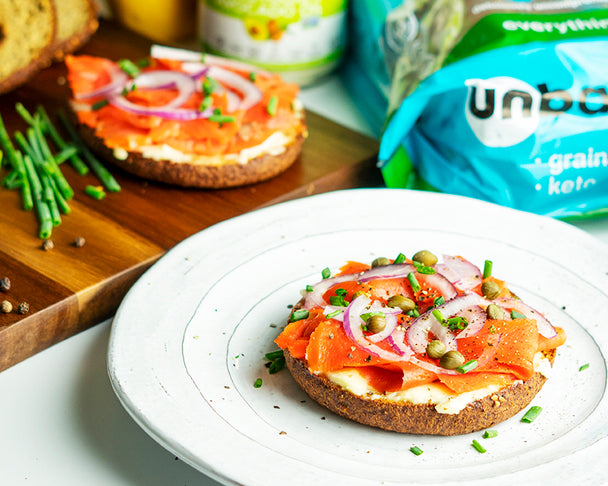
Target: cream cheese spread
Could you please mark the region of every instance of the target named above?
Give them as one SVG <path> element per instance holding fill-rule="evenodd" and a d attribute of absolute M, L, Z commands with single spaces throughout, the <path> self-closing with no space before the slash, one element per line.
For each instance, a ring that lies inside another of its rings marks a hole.
<path fill-rule="evenodd" d="M 369 399 L 382 399 L 392 401 L 396 403 L 427 404 L 435 405 L 436 412 L 444 414 L 456 414 L 463 410 L 468 404 L 486 397 L 499 391 L 501 387 L 497 385 L 491 385 L 478 389 L 458 394 L 453 392 L 444 385 L 439 383 L 431 383 L 417 386 L 401 391 L 380 393 L 368 384 L 367 380 L 354 368 L 326 373 L 326 377 L 333 383 L 354 394 Z M 547 378 L 551 368 L 551 362 L 539 352 L 534 356 L 534 369 Z"/>
<path fill-rule="evenodd" d="M 234 161 L 244 165 L 250 160 L 255 158 L 263 154 L 267 154 L 275 156 L 284 152 L 291 139 L 281 132 L 275 132 L 260 144 L 244 149 L 239 154 L 211 155 L 206 155 L 188 154 L 175 149 L 167 144 L 157 145 L 135 145 L 129 149 L 134 152 L 139 152 L 144 157 L 154 160 L 168 160 L 175 163 L 189 163 L 197 165 L 222 165 L 229 161 Z M 127 150 L 120 148 L 114 148 L 113 153 L 114 157 L 119 160 L 126 160 L 128 156 Z"/>

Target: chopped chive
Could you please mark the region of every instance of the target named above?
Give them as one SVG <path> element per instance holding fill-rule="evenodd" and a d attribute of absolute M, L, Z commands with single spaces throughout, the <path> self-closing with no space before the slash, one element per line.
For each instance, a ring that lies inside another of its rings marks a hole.
<path fill-rule="evenodd" d="M 40 118 L 43 131 L 49 135 L 59 150 L 63 150 L 67 147 L 71 147 L 72 145 L 67 143 L 58 132 L 52 123 L 45 109 L 42 105 L 38 105 L 36 111 Z M 89 169 L 85 164 L 77 153 L 69 157 L 72 167 L 76 170 L 79 175 L 88 175 Z M 56 158 L 59 156 L 59 153 Z"/>
<path fill-rule="evenodd" d="M 4 150 L 7 154 L 9 162 L 13 168 L 17 168 L 18 161 L 17 160 L 16 151 L 8 134 L 6 130 L 5 125 L 1 116 L 0 117 L 0 144 Z M 0 169 L 1 167 L 1 160 L 0 162 Z"/>
<path fill-rule="evenodd" d="M 148 67 L 151 65 L 151 61 L 150 58 L 141 58 L 135 63 L 138 68 L 143 68 Z"/>
<path fill-rule="evenodd" d="M 583 365 L 579 368 L 579 371 L 582 371 L 587 369 L 587 367 L 588 369 L 590 365 L 591 364 L 587 363 Z"/>
<path fill-rule="evenodd" d="M 525 318 L 527 317 L 523 314 L 515 310 L 511 310 L 510 315 L 511 319 L 518 319 Z"/>
<path fill-rule="evenodd" d="M 344 298 L 343 296 L 335 295 L 329 297 L 329 302 L 331 305 L 338 306 L 347 307 L 349 304 Z"/>
<path fill-rule="evenodd" d="M 91 109 L 94 111 L 96 111 L 108 105 L 109 103 L 110 102 L 106 99 L 101 99 L 103 100 L 98 101 L 92 105 L 91 104 Z"/>
<path fill-rule="evenodd" d="M 403 253 L 399 253 L 397 257 L 395 259 L 393 263 L 396 264 L 400 264 L 406 261 L 406 257 Z"/>
<path fill-rule="evenodd" d="M 57 205 L 63 214 L 67 214 L 71 213 L 71 209 L 67 203 L 66 199 L 64 198 L 62 194 L 57 187 L 54 180 L 52 178 L 48 178 L 53 191 Z"/>
<path fill-rule="evenodd" d="M 484 264 L 483 277 L 484 279 L 490 277 L 492 272 L 492 270 L 493 262 L 489 260 L 485 260 Z"/>
<path fill-rule="evenodd" d="M 210 108 L 213 102 L 213 98 L 210 96 L 205 96 L 202 101 L 199 107 L 199 111 L 204 111 Z"/>
<path fill-rule="evenodd" d="M 59 165 L 78 153 L 78 149 L 72 145 L 67 145 L 59 151 L 55 156 L 55 162 Z"/>
<path fill-rule="evenodd" d="M 439 309 L 435 309 L 432 311 L 432 315 L 444 326 L 448 323 L 444 324 L 445 320 L 444 317 Z"/>
<path fill-rule="evenodd" d="M 416 261 L 413 261 L 413 265 L 416 267 L 416 271 L 419 273 L 424 274 L 431 275 L 436 273 L 435 269 L 429 266 L 423 265 L 423 264 Z"/>
<path fill-rule="evenodd" d="M 207 96 L 211 95 L 215 90 L 217 86 L 217 82 L 214 79 L 207 77 L 203 80 L 202 87 L 203 93 L 206 97 Z"/>
<path fill-rule="evenodd" d="M 135 63 L 128 59 L 122 59 L 118 61 L 118 63 L 119 67 L 127 74 L 132 78 L 134 78 L 140 74 L 140 70 Z"/>
<path fill-rule="evenodd" d="M 492 334 L 496 334 L 498 332 L 495 326 L 493 325 L 491 325 L 489 329 L 490 333 Z"/>
<path fill-rule="evenodd" d="M 308 318 L 309 316 L 309 311 L 305 309 L 298 309 L 291 314 L 290 318 L 290 322 L 293 322 Z"/>
<path fill-rule="evenodd" d="M 100 200 L 106 197 L 106 194 L 102 186 L 97 186 L 87 185 L 85 188 L 84 192 L 88 195 L 95 199 Z"/>
<path fill-rule="evenodd" d="M 468 322 L 465 317 L 459 316 L 455 316 L 457 317 L 452 317 L 447 319 L 445 324 L 451 331 L 461 330 L 465 329 L 468 325 Z"/>
<path fill-rule="evenodd" d="M 53 225 L 50 208 L 48 204 L 43 198 L 43 191 L 41 182 L 33 163 L 29 155 L 21 156 L 21 152 L 17 152 L 17 157 L 22 157 L 24 166 L 26 167 L 26 171 L 31 184 L 32 194 L 35 204 L 40 224 L 39 229 L 39 239 L 47 239 L 51 236 Z"/>
<path fill-rule="evenodd" d="M 311 285 L 306 285 L 306 292 L 310 292 L 314 291 L 314 287 Z"/>
<path fill-rule="evenodd" d="M 60 111 L 56 114 L 82 155 L 88 162 L 91 168 L 95 174 L 103 184 L 109 191 L 116 192 L 120 191 L 121 187 L 111 174 L 103 165 L 92 153 L 78 134 L 73 126 L 64 113 Z"/>
<path fill-rule="evenodd" d="M 41 223 L 46 219 L 46 214 L 43 207 L 38 207 L 39 203 L 42 204 L 40 185 L 38 177 L 32 162 L 28 155 L 23 156 L 20 152 L 15 152 L 19 161 L 18 170 L 21 171 L 23 183 L 22 188 L 22 201 L 23 209 L 27 211 L 31 210 L 34 206 L 34 202 L 36 202 L 37 207 L 36 207 Z"/>
<path fill-rule="evenodd" d="M 249 76 L 250 81 L 254 82 L 256 81 L 257 73 L 253 71 L 251 71 L 248 76 Z"/>
<path fill-rule="evenodd" d="M 477 440 L 473 440 L 472 443 L 473 448 L 474 448 L 480 453 L 485 453 L 486 451 L 486 450 Z"/>
<path fill-rule="evenodd" d="M 283 350 L 280 349 L 280 350 L 273 351 L 265 354 L 265 359 L 272 361 L 279 358 L 283 357 Z"/>
<path fill-rule="evenodd" d="M 542 410 L 542 407 L 538 406 L 532 406 L 525 414 L 522 418 L 521 421 L 527 423 L 531 423 L 538 417 Z"/>
<path fill-rule="evenodd" d="M 344 312 L 344 310 L 343 309 L 339 309 L 330 313 L 325 316 L 327 319 L 331 319 Z"/>
<path fill-rule="evenodd" d="M 278 99 L 277 96 L 273 96 L 269 99 L 267 107 L 267 113 L 271 116 L 275 116 L 276 114 L 277 107 L 278 103 Z"/>
<path fill-rule="evenodd" d="M 42 132 L 42 127 L 40 115 L 35 115 L 33 127 L 35 137 L 45 162 L 50 171 L 50 174 L 64 198 L 68 200 L 72 198 L 74 194 L 74 192 L 56 163 L 54 157 Z"/>
<path fill-rule="evenodd" d="M 445 298 L 442 296 L 434 298 L 433 302 L 433 306 L 436 306 L 434 307 L 441 305 L 445 303 Z"/>
<path fill-rule="evenodd" d="M 329 268 L 327 267 L 322 270 L 322 278 L 325 279 L 329 278 L 331 276 L 331 272 Z"/>
<path fill-rule="evenodd" d="M 261 378 L 257 378 L 254 383 L 254 388 L 260 388 L 262 385 L 262 380 Z"/>
<path fill-rule="evenodd" d="M 483 435 L 482 437 L 485 439 L 492 438 L 494 438 L 498 436 L 498 432 L 495 430 L 486 430 Z"/>
<path fill-rule="evenodd" d="M 367 321 L 370 317 L 375 316 L 385 317 L 385 315 L 383 312 L 377 311 L 373 311 L 375 312 L 370 312 L 362 314 L 360 316 L 363 321 Z"/>
<path fill-rule="evenodd" d="M 424 452 L 417 446 L 412 446 L 411 448 L 410 446 L 410 451 L 414 454 L 418 456 L 422 454 Z"/>
<path fill-rule="evenodd" d="M 226 123 L 231 123 L 235 122 L 235 117 L 230 115 L 213 114 L 207 119 L 212 122 L 216 122 L 221 124 Z"/>
<path fill-rule="evenodd" d="M 417 307 L 414 309 L 406 312 L 406 315 L 416 318 L 420 316 L 420 313 Z"/>
<path fill-rule="evenodd" d="M 460 373 L 464 374 L 469 372 L 476 368 L 478 366 L 478 362 L 475 360 L 471 360 L 458 367 L 457 370 Z"/>
<path fill-rule="evenodd" d="M 274 374 L 282 370 L 285 366 L 286 362 L 284 357 L 280 357 L 272 361 L 269 367 L 269 372 L 270 374 Z"/>
<path fill-rule="evenodd" d="M 40 179 L 43 187 L 43 199 L 47 202 L 51 214 L 51 218 L 54 226 L 58 226 L 61 222 L 61 218 L 60 214 L 59 209 L 53 188 L 51 183 L 52 179 L 47 172 L 43 171 L 40 175 Z"/>
<path fill-rule="evenodd" d="M 33 123 L 33 117 L 21 102 L 17 102 L 15 106 L 15 108 L 18 113 L 24 120 L 27 124 L 32 125 Z"/>
<path fill-rule="evenodd" d="M 409 272 L 407 276 L 409 282 L 411 286 L 413 291 L 416 292 L 420 291 L 421 287 L 416 278 L 413 272 Z"/>
<path fill-rule="evenodd" d="M 21 148 L 31 159 L 35 168 L 40 172 L 40 180 L 44 183 L 47 194 L 45 200 L 50 204 L 51 213 L 56 208 L 52 207 L 56 204 L 59 209 L 66 215 L 71 211 L 64 196 L 59 189 L 52 175 L 52 171 L 49 164 L 43 160 L 32 130 L 28 130 L 30 138 L 32 143 L 28 142 L 21 132 L 17 131 L 14 134 L 15 139 Z M 59 219 L 55 213 L 54 223 L 57 223 Z M 48 196 L 49 191 L 53 194 Z M 53 203 L 49 202 L 53 199 Z"/>
<path fill-rule="evenodd" d="M 337 288 L 335 292 L 336 295 L 341 296 L 343 297 L 347 295 L 348 291 L 347 290 L 342 288 Z"/>
<path fill-rule="evenodd" d="M 3 180 L 2 183 L 6 188 L 11 190 L 16 189 L 23 186 L 23 181 L 24 177 L 22 173 L 16 170 L 12 170 Z"/>

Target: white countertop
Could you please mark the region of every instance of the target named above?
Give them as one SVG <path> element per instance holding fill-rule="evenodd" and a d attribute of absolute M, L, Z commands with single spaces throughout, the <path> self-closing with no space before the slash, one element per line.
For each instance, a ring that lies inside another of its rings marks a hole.
<path fill-rule="evenodd" d="M 95 486 L 214 485 L 218 484 L 184 463 L 155 442 L 134 422 L 120 404 L 111 387 L 106 370 L 106 350 L 111 324 L 109 319 L 0 373 L 0 418 L 0 466 L 3 485 L 30 485 Z M 306 107 L 362 133 L 372 134 L 371 128 L 359 111 L 338 76 L 332 76 L 319 85 L 305 90 L 302 97 Z M 579 227 L 608 244 L 608 219 L 577 223 Z"/>

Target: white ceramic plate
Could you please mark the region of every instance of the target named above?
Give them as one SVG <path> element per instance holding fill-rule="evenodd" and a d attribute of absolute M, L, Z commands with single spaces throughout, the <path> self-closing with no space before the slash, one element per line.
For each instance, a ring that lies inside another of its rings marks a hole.
<path fill-rule="evenodd" d="M 608 248 L 585 233 L 565 223 L 461 197 L 401 190 L 366 189 L 334 192 L 269 207 L 223 222 L 185 240 L 154 265 L 131 289 L 115 316 L 109 347 L 109 373 L 113 387 L 129 414 L 160 444 L 202 472 L 225 484 L 263 485 L 276 484 L 326 485 L 481 484 L 533 484 L 556 476 L 580 484 L 605 480 L 603 462 L 608 452 L 608 402 L 606 396 L 606 360 L 602 351 L 608 348 L 608 328 L 605 321 L 608 308 Z M 520 421 L 523 412 L 494 428 L 500 433 L 495 439 L 481 439 L 481 432 L 457 437 L 410 436 L 387 432 L 347 421 L 320 407 L 297 388 L 287 370 L 270 376 L 263 355 L 276 348 L 273 341 L 305 285 L 319 280 L 322 268 L 336 269 L 348 259 L 370 261 L 379 256 L 411 255 L 419 249 L 429 249 L 437 254 L 460 254 L 481 266 L 486 258 L 494 262 L 494 274 L 508 281 L 515 292 L 568 332 L 568 342 L 560 348 L 553 375 L 532 404 L 543 406 L 543 412 L 531 425 Z M 481 455 L 470 444 L 476 438 L 488 451 Z M 425 451 L 419 457 L 408 451 L 413 444 Z M 258 377 L 264 381 L 260 389 L 252 386 Z"/>

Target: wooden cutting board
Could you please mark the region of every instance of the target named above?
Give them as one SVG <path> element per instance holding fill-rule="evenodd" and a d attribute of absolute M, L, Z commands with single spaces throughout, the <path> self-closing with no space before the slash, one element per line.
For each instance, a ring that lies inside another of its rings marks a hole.
<path fill-rule="evenodd" d="M 262 206 L 315 193 L 344 188 L 383 185 L 374 164 L 378 146 L 376 141 L 354 132 L 308 111 L 309 135 L 299 159 L 287 172 L 272 180 L 247 187 L 223 190 L 199 190 L 176 188 L 139 179 L 106 164 L 123 188 L 120 193 L 110 193 L 100 202 L 83 193 L 87 184 L 99 184 L 94 176 L 79 176 L 69 167 L 62 170 L 76 194 L 70 204 L 71 214 L 63 216 L 63 223 L 52 231 L 53 250 L 43 251 L 38 236 L 38 222 L 34 213 L 22 210 L 20 193 L 0 186 L 0 278 L 8 277 L 12 285 L 8 291 L 0 291 L 0 300 L 9 300 L 15 308 L 21 302 L 27 302 L 31 308 L 28 314 L 0 314 L 0 371 L 112 315 L 128 289 L 147 268 L 178 242 L 216 223 Z M 9 133 L 27 128 L 14 109 L 15 102 L 20 101 L 30 110 L 42 103 L 53 119 L 57 108 L 64 107 L 68 92 L 65 82 L 65 66 L 58 63 L 43 71 L 30 83 L 0 98 L 0 109 Z M 116 59 L 125 58 L 138 59 L 149 54 L 150 41 L 111 23 L 106 22 L 81 52 Z M 73 243 L 76 237 L 85 237 L 86 244 L 78 249 Z M 8 173 L 3 168 L 0 178 Z"/>

